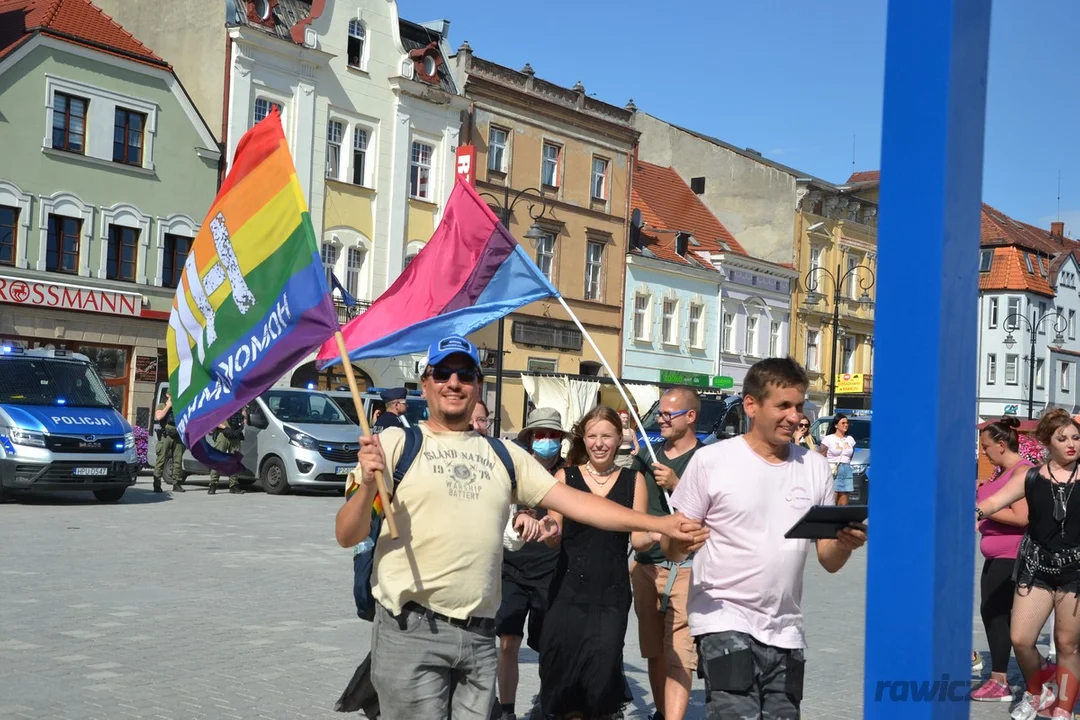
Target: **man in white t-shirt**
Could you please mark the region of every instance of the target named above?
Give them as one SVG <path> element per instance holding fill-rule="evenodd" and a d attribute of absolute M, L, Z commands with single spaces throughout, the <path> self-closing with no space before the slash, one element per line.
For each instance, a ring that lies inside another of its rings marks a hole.
<path fill-rule="evenodd" d="M 682 543 L 665 538 L 661 543 L 669 559 L 678 563 L 694 551 L 688 609 L 690 630 L 698 645 L 698 672 L 706 681 L 706 718 L 754 717 L 769 720 L 797 720 L 802 697 L 805 641 L 802 594 L 804 568 L 811 541 L 783 537 L 812 505 L 835 505 L 831 473 L 824 457 L 791 442 L 801 417 L 808 377 L 793 359 L 771 358 L 758 362 L 748 372 L 743 384 L 744 409 L 752 424 L 749 433 L 699 449 L 686 468 L 670 504 L 689 519 L 703 521 L 710 534 L 703 543 Z M 817 560 L 832 574 L 843 568 L 852 551 L 866 542 L 864 531 L 844 528 L 834 539 L 816 541 Z"/>

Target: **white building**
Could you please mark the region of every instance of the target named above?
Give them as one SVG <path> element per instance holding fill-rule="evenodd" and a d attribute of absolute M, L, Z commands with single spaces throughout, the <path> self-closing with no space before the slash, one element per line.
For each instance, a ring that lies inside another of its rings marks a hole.
<path fill-rule="evenodd" d="M 1014 220 L 984 203 L 981 223 L 979 322 L 979 392 L 978 413 L 979 421 L 1012 415 L 1027 419 L 1029 403 L 1035 420 L 1048 407 L 1062 407 L 1074 414 L 1080 410 L 1077 385 L 1077 367 L 1080 362 L 1080 341 L 1077 337 L 1077 317 L 1080 312 L 1080 291 L 1077 284 L 1080 277 L 1080 243 L 1065 237 L 1063 223 L 1054 223 L 1049 231 Z"/>

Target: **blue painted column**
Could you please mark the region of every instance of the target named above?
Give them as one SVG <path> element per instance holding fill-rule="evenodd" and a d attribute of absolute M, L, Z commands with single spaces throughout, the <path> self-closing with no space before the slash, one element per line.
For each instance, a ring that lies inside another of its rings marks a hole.
<path fill-rule="evenodd" d="M 892 0 L 888 13 L 879 224 L 874 384 L 874 437 L 867 587 L 864 716 L 873 720 L 938 720 L 968 718 L 974 570 L 978 254 L 990 13 L 990 0 Z"/>

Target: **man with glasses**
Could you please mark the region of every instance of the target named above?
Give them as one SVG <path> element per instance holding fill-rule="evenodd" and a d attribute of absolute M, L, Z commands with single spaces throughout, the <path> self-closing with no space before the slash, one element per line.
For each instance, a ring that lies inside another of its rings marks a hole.
<path fill-rule="evenodd" d="M 390 506 L 400 535 L 392 539 L 385 522 L 375 547 L 372 592 L 377 604 L 373 626 L 371 673 L 383 720 L 414 720 L 418 718 L 486 718 L 493 706 L 497 665 L 494 621 L 500 606 L 503 535 L 512 504 L 545 508 L 605 530 L 656 533 L 693 546 L 706 540 L 700 523 L 689 523 L 680 515 L 653 517 L 559 482 L 526 451 L 512 443 L 497 445 L 469 429 L 482 378 L 477 350 L 467 339 L 453 335 L 431 345 L 421 381 L 430 417 L 419 425 L 423 443 L 397 488 Z M 342 547 L 353 547 L 369 536 L 377 471 L 390 478 L 404 448 L 405 431 L 390 427 L 380 435 L 360 437 L 360 463 L 350 477 L 359 481 L 359 488 L 336 517 L 336 539 Z M 512 479 L 499 456 L 505 449 L 515 473 Z"/>
<path fill-rule="evenodd" d="M 384 390 L 380 395 L 385 405 L 385 409 L 375 423 L 373 431 L 377 433 L 390 427 L 404 428 L 410 426 L 405 416 L 407 409 L 407 392 L 405 387 Z"/>
<path fill-rule="evenodd" d="M 683 720 L 687 710 L 696 658 L 695 643 L 690 635 L 686 607 L 690 581 L 692 556 L 678 564 L 668 560 L 657 542 L 649 550 L 636 553 L 631 573 L 635 609 L 638 617 L 639 644 L 642 656 L 647 660 L 650 684 L 656 710 L 654 720 Z M 645 476 L 648 495 L 648 513 L 662 517 L 671 513 L 665 493 L 671 493 L 679 483 L 679 478 L 701 444 L 696 435 L 696 424 L 701 405 L 698 393 L 687 386 L 668 389 L 660 399 L 658 418 L 663 442 L 654 448 L 658 462 L 654 465 L 647 451 L 639 452 L 636 458 L 637 470 Z"/>

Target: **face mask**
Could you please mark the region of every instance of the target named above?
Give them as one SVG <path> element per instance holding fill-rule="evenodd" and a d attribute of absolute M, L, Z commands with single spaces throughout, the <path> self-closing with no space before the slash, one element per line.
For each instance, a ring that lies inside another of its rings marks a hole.
<path fill-rule="evenodd" d="M 543 458 L 548 459 L 554 456 L 560 450 L 560 444 L 558 440 L 552 439 L 539 439 L 532 442 L 532 449 L 535 454 Z"/>

